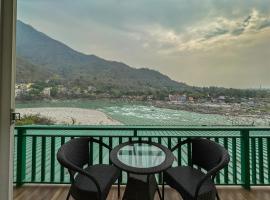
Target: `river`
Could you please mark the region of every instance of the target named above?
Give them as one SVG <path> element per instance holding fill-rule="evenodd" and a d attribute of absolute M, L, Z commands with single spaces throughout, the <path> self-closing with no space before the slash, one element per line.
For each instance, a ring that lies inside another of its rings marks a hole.
<path fill-rule="evenodd" d="M 120 122 L 127 125 L 249 125 L 255 122 L 255 125 L 267 125 L 264 119 L 254 118 L 226 116 L 217 114 L 202 114 L 193 112 L 154 107 L 144 103 L 138 102 L 125 102 L 121 101 L 99 100 L 56 100 L 52 101 L 31 102 L 21 103 L 16 103 L 16 108 L 29 108 L 52 107 L 69 107 L 89 109 L 93 109 L 101 111 L 111 118 Z"/>

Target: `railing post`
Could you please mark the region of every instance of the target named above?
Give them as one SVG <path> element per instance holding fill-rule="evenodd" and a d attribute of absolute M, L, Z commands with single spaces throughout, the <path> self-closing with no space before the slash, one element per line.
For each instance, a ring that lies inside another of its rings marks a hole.
<path fill-rule="evenodd" d="M 241 130 L 241 174 L 242 186 L 246 189 L 250 190 L 250 159 L 249 157 L 250 153 L 249 148 L 250 144 L 249 139 L 249 130 Z"/>
<path fill-rule="evenodd" d="M 19 128 L 17 134 L 17 165 L 16 184 L 18 187 L 23 185 L 23 184 L 25 177 L 26 159 L 26 138 L 25 133 L 26 135 L 26 129 L 22 128 Z"/>
<path fill-rule="evenodd" d="M 134 137 L 137 137 L 137 129 L 134 129 L 133 132 Z"/>

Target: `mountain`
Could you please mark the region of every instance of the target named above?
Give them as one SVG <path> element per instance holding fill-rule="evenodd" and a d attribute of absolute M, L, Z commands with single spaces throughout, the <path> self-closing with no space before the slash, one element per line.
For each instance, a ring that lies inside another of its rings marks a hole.
<path fill-rule="evenodd" d="M 120 62 L 106 60 L 94 55 L 87 55 L 77 51 L 37 30 L 21 21 L 17 21 L 17 82 L 29 81 L 33 81 L 49 79 L 53 76 L 58 78 L 63 81 L 77 81 L 92 85 L 106 87 L 110 89 L 115 88 L 122 90 L 132 90 L 136 91 L 149 90 L 175 90 L 179 91 L 189 88 L 186 84 L 177 82 L 164 75 L 157 71 L 145 68 L 136 69 Z"/>
<path fill-rule="evenodd" d="M 53 75 L 51 72 L 37 65 L 35 65 L 31 63 L 27 60 L 17 55 L 16 77 L 17 75 L 18 80 L 16 81 L 21 82 L 33 82 L 39 80 L 43 81 L 47 80 L 47 78 Z"/>

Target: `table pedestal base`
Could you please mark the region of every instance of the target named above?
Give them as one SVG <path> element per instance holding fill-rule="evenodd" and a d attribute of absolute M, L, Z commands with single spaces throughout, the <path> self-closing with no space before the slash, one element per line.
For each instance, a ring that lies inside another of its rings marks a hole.
<path fill-rule="evenodd" d="M 154 175 L 143 175 L 129 174 L 128 179 L 128 180 L 123 198 L 123 200 L 153 200 L 155 195 L 155 193 L 158 189 L 158 186 Z"/>

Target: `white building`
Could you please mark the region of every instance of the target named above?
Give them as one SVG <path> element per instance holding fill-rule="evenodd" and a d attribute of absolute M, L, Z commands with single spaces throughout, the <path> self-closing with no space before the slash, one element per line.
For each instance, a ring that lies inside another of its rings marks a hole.
<path fill-rule="evenodd" d="M 46 97 L 50 97 L 51 95 L 51 90 L 52 88 L 51 87 L 47 87 L 43 89 L 42 94 Z"/>

